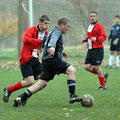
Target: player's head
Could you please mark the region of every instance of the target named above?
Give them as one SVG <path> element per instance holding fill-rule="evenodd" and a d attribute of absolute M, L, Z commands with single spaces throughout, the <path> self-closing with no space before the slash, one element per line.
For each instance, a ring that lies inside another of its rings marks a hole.
<path fill-rule="evenodd" d="M 91 13 L 90 11 L 89 18 L 90 16 L 90 21 L 91 23 L 95 23 L 96 22 L 98 17 L 97 16 L 97 12 L 93 11 Z"/>
<path fill-rule="evenodd" d="M 120 20 L 120 16 L 116 15 L 114 19 L 115 23 L 115 24 L 119 24 Z"/>
<path fill-rule="evenodd" d="M 71 22 L 70 21 L 67 17 L 63 17 L 59 19 L 58 22 L 58 27 L 62 32 L 64 35 L 70 28 Z"/>
<path fill-rule="evenodd" d="M 42 15 L 39 19 L 40 30 L 44 31 L 48 29 L 50 22 L 50 20 L 48 16 L 46 15 Z"/>

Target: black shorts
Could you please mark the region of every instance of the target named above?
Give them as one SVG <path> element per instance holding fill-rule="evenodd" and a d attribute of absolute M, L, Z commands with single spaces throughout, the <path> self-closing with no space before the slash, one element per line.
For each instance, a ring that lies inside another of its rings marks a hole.
<path fill-rule="evenodd" d="M 42 71 L 40 77 L 40 79 L 47 81 L 49 81 L 53 79 L 56 74 L 58 74 L 58 75 L 62 73 L 66 73 L 67 68 L 71 65 L 65 62 L 60 59 L 54 58 L 55 59 L 46 60 L 42 60 Z"/>
<path fill-rule="evenodd" d="M 87 53 L 86 59 L 85 60 L 85 64 L 97 65 L 101 65 L 102 61 L 104 57 L 104 49 L 102 48 L 97 48 L 93 49 L 89 49 Z"/>
<path fill-rule="evenodd" d="M 33 58 L 26 63 L 22 65 L 20 65 L 21 72 L 23 76 L 24 79 L 30 76 L 34 76 L 36 80 L 36 76 L 40 75 L 41 73 L 41 63 L 40 63 L 38 58 Z"/>
<path fill-rule="evenodd" d="M 113 43 L 116 38 L 112 38 L 114 39 L 111 39 L 110 47 L 110 51 L 120 51 L 120 38 L 117 45 L 114 45 Z"/>

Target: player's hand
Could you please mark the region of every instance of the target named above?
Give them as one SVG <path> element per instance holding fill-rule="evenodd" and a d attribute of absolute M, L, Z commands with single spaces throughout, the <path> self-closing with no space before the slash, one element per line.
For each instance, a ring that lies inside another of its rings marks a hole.
<path fill-rule="evenodd" d="M 42 47 L 37 51 L 41 53 L 43 49 Z"/>
<path fill-rule="evenodd" d="M 107 43 L 107 45 L 110 45 L 110 39 Z"/>
<path fill-rule="evenodd" d="M 83 39 L 81 42 L 81 44 L 85 43 L 86 41 L 86 39 Z"/>
<path fill-rule="evenodd" d="M 54 55 L 55 51 L 55 48 L 54 47 L 50 47 L 48 50 L 48 52 L 50 55 Z"/>
<path fill-rule="evenodd" d="M 63 56 L 67 59 L 69 56 L 67 53 L 63 52 Z"/>
<path fill-rule="evenodd" d="M 92 41 L 96 41 L 98 39 L 96 37 L 92 37 L 91 39 Z"/>

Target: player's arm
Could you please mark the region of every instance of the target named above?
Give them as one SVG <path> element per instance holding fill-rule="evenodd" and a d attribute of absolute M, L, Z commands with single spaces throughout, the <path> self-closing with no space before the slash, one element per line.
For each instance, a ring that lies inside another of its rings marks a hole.
<path fill-rule="evenodd" d="M 65 52 L 63 52 L 63 57 L 68 58 L 70 56 Z"/>
<path fill-rule="evenodd" d="M 44 48 L 45 43 L 47 39 L 48 34 L 46 34 L 43 39 L 41 45 L 42 48 Z"/>
<path fill-rule="evenodd" d="M 111 30 L 109 37 L 108 36 L 108 40 L 109 42 L 112 37 L 112 32 Z"/>
<path fill-rule="evenodd" d="M 47 39 L 48 34 L 46 34 L 43 39 L 41 43 L 41 46 L 39 50 L 40 54 L 42 52 L 45 45 L 45 43 Z"/>
<path fill-rule="evenodd" d="M 42 40 L 40 39 L 33 38 L 33 36 L 34 32 L 32 28 L 28 28 L 30 29 L 27 29 L 25 33 L 24 33 L 22 38 L 23 42 L 23 43 L 32 44 L 41 44 Z"/>
<path fill-rule="evenodd" d="M 55 30 L 57 31 L 53 31 L 51 35 L 50 42 L 49 40 L 48 47 L 49 47 L 48 52 L 50 55 L 54 55 L 55 53 L 56 44 L 58 40 L 62 33 L 63 32 L 59 31 Z"/>
<path fill-rule="evenodd" d="M 101 24 L 99 27 L 98 25 L 98 29 L 99 37 L 94 37 L 92 41 L 97 41 L 104 42 L 107 38 L 104 28 Z"/>
<path fill-rule="evenodd" d="M 89 39 L 85 38 L 81 40 L 81 44 L 82 44 L 88 41 L 88 40 Z"/>
<path fill-rule="evenodd" d="M 55 53 L 55 48 L 54 47 L 50 47 L 48 50 L 48 52 L 50 55 L 54 55 Z"/>

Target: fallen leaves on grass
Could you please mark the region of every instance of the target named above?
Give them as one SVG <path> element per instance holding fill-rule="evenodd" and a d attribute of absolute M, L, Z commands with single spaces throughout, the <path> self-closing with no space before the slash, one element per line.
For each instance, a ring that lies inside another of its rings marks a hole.
<path fill-rule="evenodd" d="M 56 113 L 55 109 L 54 111 L 50 111 L 49 113 Z"/>
<path fill-rule="evenodd" d="M 63 108 L 63 110 L 67 110 L 67 108 Z"/>
<path fill-rule="evenodd" d="M 111 114 L 109 113 L 105 113 L 106 116 L 109 116 Z"/>
<path fill-rule="evenodd" d="M 70 111 L 72 112 L 75 111 L 71 109 Z"/>
<path fill-rule="evenodd" d="M 67 117 L 71 117 L 72 115 L 69 114 L 71 113 L 65 113 L 66 118 Z"/>
<path fill-rule="evenodd" d="M 9 61 L 7 62 L 0 62 L 0 69 L 18 69 L 19 67 L 19 62 L 17 61 Z"/>
<path fill-rule="evenodd" d="M 38 120 L 38 118 L 33 118 L 33 120 Z"/>
<path fill-rule="evenodd" d="M 120 114 L 118 117 L 117 115 L 117 119 L 120 119 Z"/>
<path fill-rule="evenodd" d="M 89 120 L 89 118 L 84 118 L 81 120 Z"/>

